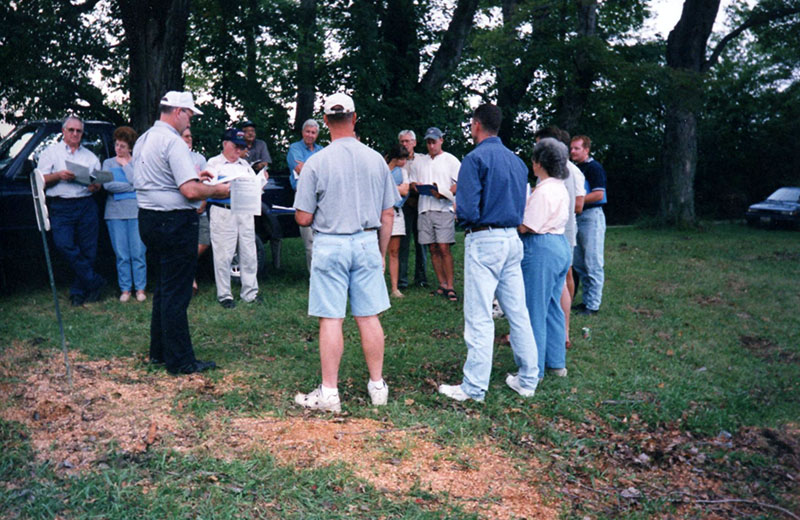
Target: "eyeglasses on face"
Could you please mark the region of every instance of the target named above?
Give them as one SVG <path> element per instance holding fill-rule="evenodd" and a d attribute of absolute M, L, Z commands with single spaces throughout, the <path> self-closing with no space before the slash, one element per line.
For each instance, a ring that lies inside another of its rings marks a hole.
<path fill-rule="evenodd" d="M 71 133 L 83 134 L 83 129 L 79 128 L 65 128 L 66 132 Z"/>

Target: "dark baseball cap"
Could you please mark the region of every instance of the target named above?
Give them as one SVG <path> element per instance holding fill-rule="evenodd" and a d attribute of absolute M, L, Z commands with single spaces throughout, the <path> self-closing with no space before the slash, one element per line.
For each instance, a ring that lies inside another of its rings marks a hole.
<path fill-rule="evenodd" d="M 244 132 L 237 128 L 233 127 L 227 129 L 223 135 L 222 141 L 230 141 L 237 145 L 242 146 L 246 146 L 246 142 L 244 139 Z"/>

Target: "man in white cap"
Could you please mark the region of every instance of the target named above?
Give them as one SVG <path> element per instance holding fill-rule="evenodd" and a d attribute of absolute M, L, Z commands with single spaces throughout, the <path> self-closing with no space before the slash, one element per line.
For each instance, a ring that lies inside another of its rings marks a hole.
<path fill-rule="evenodd" d="M 369 374 L 367 389 L 373 405 L 385 405 L 388 397 L 388 388 L 382 377 L 384 349 L 384 334 L 378 315 L 390 307 L 383 271 L 383 261 L 391 234 L 394 214 L 393 205 L 401 199 L 394 181 L 381 155 L 359 142 L 354 135 L 356 116 L 353 99 L 342 93 L 329 96 L 324 103 L 324 121 L 331 133 L 331 144 L 307 159 L 299 177 L 295 202 L 297 224 L 312 227 L 314 234 L 309 294 L 308 314 L 319 317 L 322 384 L 308 394 L 299 393 L 294 397 L 297 403 L 306 408 L 338 412 L 342 409 L 337 387 L 339 366 L 344 346 L 342 328 L 349 293 L 351 312 L 358 327 Z"/>
<path fill-rule="evenodd" d="M 197 260 L 198 232 L 198 217 L 196 210 L 202 200 L 214 196 L 224 198 L 230 194 L 229 184 L 206 185 L 199 181 L 212 177 L 207 171 L 197 173 L 188 148 L 179 135 L 188 127 L 192 116 L 203 114 L 195 106 L 191 93 L 170 91 L 160 100 L 160 119 L 138 139 L 133 151 L 134 183 L 137 193 L 140 235 L 147 248 L 148 264 L 154 283 L 154 290 L 150 337 L 150 363 L 164 363 L 171 374 L 191 374 L 217 367 L 214 363 L 199 360 L 195 357 L 188 328 L 187 309 L 192 296 L 192 286 Z"/>

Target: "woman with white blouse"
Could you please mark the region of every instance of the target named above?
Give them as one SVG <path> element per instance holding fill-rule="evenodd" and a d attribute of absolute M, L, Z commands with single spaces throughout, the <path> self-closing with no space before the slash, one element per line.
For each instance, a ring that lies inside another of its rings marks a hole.
<path fill-rule="evenodd" d="M 567 166 L 568 150 L 564 144 L 552 138 L 544 138 L 537 143 L 533 151 L 533 171 L 539 181 L 527 201 L 523 222 L 518 228 L 524 247 L 522 268 L 526 294 L 526 302 L 538 350 L 539 379 L 544 377 L 545 368 L 555 375 L 563 377 L 567 375 L 566 360 L 564 314 L 559 302 L 569 266 L 569 244 L 564 234 L 569 212 L 569 196 L 563 181 L 570 175 Z"/>

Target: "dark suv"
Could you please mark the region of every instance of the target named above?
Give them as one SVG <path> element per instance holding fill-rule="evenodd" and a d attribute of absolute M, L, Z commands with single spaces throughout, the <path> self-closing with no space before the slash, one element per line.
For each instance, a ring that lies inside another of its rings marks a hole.
<path fill-rule="evenodd" d="M 32 260 L 43 260 L 41 237 L 37 229 L 29 177 L 38 163 L 39 156 L 43 150 L 61 138 L 61 121 L 30 121 L 19 125 L 0 142 L 0 286 L 6 285 L 5 275 L 11 264 L 23 264 Z M 263 243 L 271 239 L 275 243 L 284 237 L 299 236 L 299 232 L 294 220 L 294 211 L 290 209 L 293 202 L 293 193 L 289 184 L 288 170 L 272 172 L 262 198 L 262 216 L 256 218 L 257 250 L 259 261 L 259 273 L 263 270 L 266 258 Z M 96 154 L 101 163 L 107 158 L 114 155 L 113 125 L 107 122 L 85 121 L 82 145 Z M 100 226 L 98 259 L 111 258 L 110 262 L 101 262 L 114 267 L 113 255 L 105 226 Z M 107 194 L 102 190 L 95 195 L 102 210 Z"/>

